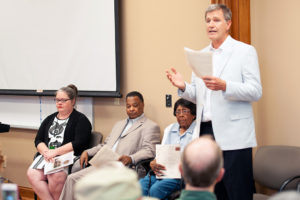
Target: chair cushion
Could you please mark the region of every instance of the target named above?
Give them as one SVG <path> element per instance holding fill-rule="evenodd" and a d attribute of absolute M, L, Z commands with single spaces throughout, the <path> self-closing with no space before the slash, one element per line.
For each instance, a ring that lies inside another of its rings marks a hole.
<path fill-rule="evenodd" d="M 253 166 L 254 177 L 255 181 L 262 185 L 272 189 L 278 190 L 283 182 L 289 178 L 300 174 L 300 147 L 288 146 L 263 146 L 258 148 L 254 159 Z"/>
<path fill-rule="evenodd" d="M 270 198 L 270 196 L 262 194 L 259 194 L 257 193 L 253 195 L 253 200 L 268 200 L 266 199 Z"/>

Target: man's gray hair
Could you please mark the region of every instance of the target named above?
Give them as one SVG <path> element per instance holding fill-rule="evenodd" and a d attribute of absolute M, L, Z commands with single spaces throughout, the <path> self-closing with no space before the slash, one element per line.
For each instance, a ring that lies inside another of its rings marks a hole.
<path fill-rule="evenodd" d="M 204 136 L 201 137 L 203 138 L 207 138 L 211 140 L 212 142 L 212 147 L 214 156 L 210 158 L 206 158 L 210 160 L 206 165 L 207 166 L 202 166 L 201 168 L 197 167 L 194 163 L 188 156 L 187 152 L 190 147 L 200 139 L 195 140 L 190 143 L 186 146 L 182 155 L 181 160 L 184 177 L 184 181 L 192 186 L 197 187 L 207 187 L 211 186 L 218 176 L 220 171 L 223 166 L 223 159 L 222 152 L 220 148 L 211 138 Z M 204 160 L 203 156 L 200 152 L 198 156 L 198 158 Z"/>
<path fill-rule="evenodd" d="M 225 20 L 228 21 L 232 19 L 232 14 L 231 10 L 225 5 L 223 4 L 210 4 L 205 13 L 205 18 L 206 20 L 207 13 L 217 10 L 218 10 L 222 9 Z"/>

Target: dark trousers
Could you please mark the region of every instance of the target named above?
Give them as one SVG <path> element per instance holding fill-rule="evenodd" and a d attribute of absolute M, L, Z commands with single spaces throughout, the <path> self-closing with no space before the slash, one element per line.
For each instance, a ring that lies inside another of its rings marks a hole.
<path fill-rule="evenodd" d="M 227 151 L 223 151 L 224 165 L 225 173 L 223 178 L 220 182 L 216 184 L 215 189 L 215 193 L 218 200 L 252 200 L 255 189 L 253 177 L 252 160 L 252 148 L 247 148 L 245 149 L 233 150 Z M 200 136 L 208 134 L 214 136 L 211 122 L 202 122 L 200 129 Z"/>

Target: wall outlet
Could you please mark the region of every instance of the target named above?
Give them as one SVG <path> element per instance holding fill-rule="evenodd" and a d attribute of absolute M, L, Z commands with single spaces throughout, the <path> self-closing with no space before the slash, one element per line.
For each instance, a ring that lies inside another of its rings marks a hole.
<path fill-rule="evenodd" d="M 168 94 L 166 94 L 166 107 L 172 107 L 172 95 Z"/>

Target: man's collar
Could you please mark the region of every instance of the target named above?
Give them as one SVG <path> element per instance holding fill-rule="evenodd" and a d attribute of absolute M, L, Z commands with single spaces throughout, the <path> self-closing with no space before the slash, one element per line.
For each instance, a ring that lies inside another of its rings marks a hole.
<path fill-rule="evenodd" d="M 212 45 L 212 41 L 209 46 L 209 50 L 213 52 L 217 52 L 222 51 L 228 49 L 228 47 L 232 46 L 231 45 L 231 41 L 232 43 L 233 39 L 229 34 L 224 41 L 220 46 L 218 49 L 215 49 Z"/>
<path fill-rule="evenodd" d="M 137 121 L 143 117 L 144 117 L 144 113 L 141 114 L 141 115 L 133 119 L 128 118 L 128 121 L 131 121 L 133 123 Z"/>

